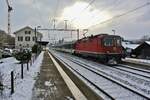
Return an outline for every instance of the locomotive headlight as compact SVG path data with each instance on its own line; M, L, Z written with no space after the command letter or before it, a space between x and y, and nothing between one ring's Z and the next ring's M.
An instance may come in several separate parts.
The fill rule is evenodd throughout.
M106 53L110 53L110 51L106 51Z
M113 51L116 51L118 49L115 47L113 47Z

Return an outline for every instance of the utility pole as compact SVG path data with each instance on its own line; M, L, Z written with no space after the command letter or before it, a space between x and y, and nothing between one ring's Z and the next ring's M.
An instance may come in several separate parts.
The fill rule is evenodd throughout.
M77 29L77 40L79 40L79 29Z
M8 33L10 36L11 32L10 19L10 14L13 9L10 5L8 0L6 0L6 1L8 8L8 28L7 26L8 30Z
M36 26L34 31L35 33L35 45L37 42L37 31Z
M67 30L67 24L68 20L64 20L65 24L65 30Z
M54 30L56 28L55 23L56 25L56 21L57 20L53 19L53 28Z

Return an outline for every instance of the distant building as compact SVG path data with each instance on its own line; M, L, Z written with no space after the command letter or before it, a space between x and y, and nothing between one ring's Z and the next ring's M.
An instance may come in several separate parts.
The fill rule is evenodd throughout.
M138 58L145 59L150 59L150 41L146 41L144 42L137 47L132 51L132 55L134 55Z
M8 48L14 48L15 44L15 38L12 36L6 33L5 31L1 30L0 31L0 47L1 49Z
M28 26L27 26L23 28L15 32L14 31L15 37L15 48L19 49L20 48L30 48L35 44L36 40L37 37L37 41L41 41L42 37L42 34L38 32L37 31L35 35L35 30Z

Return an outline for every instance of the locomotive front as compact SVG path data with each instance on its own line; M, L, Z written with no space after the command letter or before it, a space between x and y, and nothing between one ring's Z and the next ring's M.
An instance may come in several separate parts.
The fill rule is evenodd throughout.
M124 52L123 48L121 44L122 40L121 42L121 37L120 36L112 35L106 35L108 36L104 36L102 40L103 53L105 54L105 61L111 64L115 64L121 61L121 58L125 57L124 56Z

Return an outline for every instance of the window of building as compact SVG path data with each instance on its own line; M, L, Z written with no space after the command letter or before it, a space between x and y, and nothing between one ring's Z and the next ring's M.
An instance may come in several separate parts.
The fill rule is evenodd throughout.
M18 36L18 41L23 41L23 37L22 36Z
M32 41L35 41L35 37L36 36L32 37Z
M31 34L31 31L25 31L25 34Z
M31 34L31 31L28 31L28 34Z
M25 41L30 41L30 37L28 36L26 36L25 39Z
M29 44L27 44L27 47L29 47Z
M25 31L25 34L27 34L27 31Z

